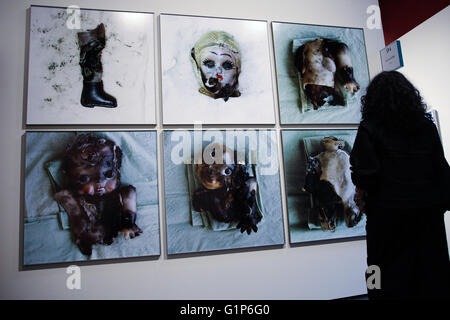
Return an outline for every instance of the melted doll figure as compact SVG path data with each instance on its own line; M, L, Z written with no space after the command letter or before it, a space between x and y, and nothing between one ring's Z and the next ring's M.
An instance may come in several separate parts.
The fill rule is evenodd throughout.
M246 230L249 235L252 231L257 232L257 225L261 219L261 216L257 209L256 200L256 194L257 184L255 178L249 176L245 164L234 164L234 152L218 143L213 143L206 147L203 154L207 154L216 160L215 163L210 164L204 163L198 165L196 172L202 186L194 193L192 201L195 210L201 212L208 211L217 221L224 222L238 221L237 227L242 233Z
M362 214L354 201L355 187L351 179L349 156L343 149L345 142L334 137L326 137L321 140L322 152L316 156L308 159L307 171L304 190L312 194L315 206L318 210L319 219L323 230L335 231L336 223L337 218L343 215L346 223L346 227L353 227L360 221Z
M314 111L327 102L331 105L345 105L345 99L338 85L345 87L351 93L355 93L360 89L359 85L354 78L350 52L346 44L335 40L319 38L306 43L297 49L295 59L295 63L298 70L301 74L303 88L307 96L313 105Z
M231 97L239 97L241 94L238 89L238 79L241 68L240 51L238 45L230 34L219 31L213 31L205 34L197 41L191 51L191 59L196 77L201 87L198 91L215 99L222 98L226 101Z
M83 254L91 256L93 244L100 244L110 245L119 232L123 233L125 239L137 237L142 231L136 224L136 189L133 185L121 186L120 179L120 170L122 158L122 152L119 146L112 141L104 138L88 134L82 134L77 137L74 142L68 145L65 152L63 168L68 181L67 188L56 193L55 200L64 208L68 215L73 240Z

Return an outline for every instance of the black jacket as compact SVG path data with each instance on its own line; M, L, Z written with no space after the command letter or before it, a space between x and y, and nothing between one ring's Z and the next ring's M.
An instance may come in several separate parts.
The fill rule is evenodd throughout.
M351 154L350 159L353 181L356 186L367 191L366 205L387 208L415 208L438 207L450 210L450 168L444 156L443 148L435 125L430 119L424 118L412 133L408 134L383 130L372 123L364 121L360 124Z

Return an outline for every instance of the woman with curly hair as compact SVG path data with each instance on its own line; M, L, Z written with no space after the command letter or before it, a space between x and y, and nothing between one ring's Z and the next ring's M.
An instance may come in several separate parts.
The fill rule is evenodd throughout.
M381 288L368 289L369 299L416 298L448 298L450 289L449 258L444 221L444 213L450 209L450 168L445 158L438 131L431 118L426 112L426 107L418 90L399 71L381 72L374 78L368 86L366 94L362 99L362 118L351 154L352 179L357 188L355 199L360 207L367 213L367 266L375 265L379 267Z

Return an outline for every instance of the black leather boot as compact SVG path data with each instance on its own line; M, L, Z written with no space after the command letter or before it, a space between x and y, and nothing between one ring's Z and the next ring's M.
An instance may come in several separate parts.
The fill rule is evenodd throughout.
M117 102L115 98L103 90L102 73L101 52L105 46L105 28L103 24L99 24L95 29L82 32L78 32L78 41L80 48L80 64L83 77L83 88L81 96L81 103L83 106L92 108L96 106L112 108L117 107Z

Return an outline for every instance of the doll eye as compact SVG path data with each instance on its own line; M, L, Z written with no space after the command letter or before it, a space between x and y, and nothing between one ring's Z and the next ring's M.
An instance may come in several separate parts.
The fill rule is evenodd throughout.
M214 68L215 66L215 62L211 60L206 60L203 62L203 66L204 65L208 68Z
M223 171L223 173L226 177L227 176L231 175L232 171L232 169L228 167Z
M233 68L233 66L232 62L228 61L225 61L222 65L222 66L225 70L229 70Z
M78 179L79 183L84 184L88 183L90 181L90 177L87 175L80 175Z
M105 171L103 175L105 176L103 177L110 178L114 177L114 171L112 170L109 170Z

